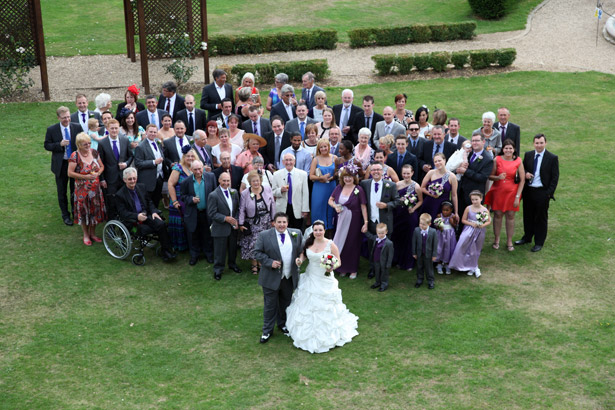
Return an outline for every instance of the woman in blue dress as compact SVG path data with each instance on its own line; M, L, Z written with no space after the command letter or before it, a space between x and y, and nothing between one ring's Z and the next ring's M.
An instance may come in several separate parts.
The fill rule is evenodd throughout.
M336 156L330 153L330 144L328 138L321 138L317 145L316 155L312 161L309 178L313 183L311 203L311 217L312 221L322 220L325 224L325 229L329 229L333 228L333 222L334 210L328 204L328 200L336 186L335 163Z

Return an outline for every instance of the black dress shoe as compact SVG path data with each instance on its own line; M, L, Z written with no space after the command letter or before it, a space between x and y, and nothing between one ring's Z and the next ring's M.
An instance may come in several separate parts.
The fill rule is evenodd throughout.
M523 245L529 243L528 241L527 241L523 238L521 238L521 239L514 242L515 245Z
M280 327L279 325L278 328L284 335L289 336L289 331L286 326Z
M434 287L435 287L433 283L431 283L428 285L428 289L434 289Z
M209 255L206 255L206 258L207 262L211 264L215 262L214 261L213 256Z
M237 266L235 265L228 268L230 269L236 273L240 273L242 272L240 268Z
M220 279L221 281L221 272L215 272L214 275L214 279L219 281Z
M543 247L539 245L535 245L535 246L531 248L531 252L537 252L541 250L542 248Z
M375 272L373 270L369 270L371 271L369 272L367 278L370 279L374 278L375 276Z
M271 334L263 335L265 334L261 335L260 342L262 344L267 343L271 336Z
M189 265L194 266L198 261L198 257L194 257L194 256L190 258Z
M420 288L422 286L422 282L416 282L414 286L416 288Z
M371 285L370 288L373 289L379 288L381 285L379 283L375 283Z
M381 287L377 290L380 292L382 292L386 291L388 287Z
M63 217L63 221L65 225L69 226L73 226L74 224L72 220L68 217L64 218Z

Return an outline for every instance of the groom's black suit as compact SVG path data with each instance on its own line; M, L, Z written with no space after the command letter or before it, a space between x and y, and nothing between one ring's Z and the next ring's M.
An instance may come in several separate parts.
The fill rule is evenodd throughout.
M263 288L264 300L264 314L263 335L272 335L276 319L279 327L284 328L286 324L286 309L290 304L293 291L298 286L299 276L299 270L295 263L295 259L300 255L302 247L302 235L300 230L288 228L285 240L291 240L292 248L290 279L283 278L282 269L272 267L273 261L282 261L282 256L278 240L278 233L275 227L259 233L254 248L254 257L261 263L261 267L258 282Z

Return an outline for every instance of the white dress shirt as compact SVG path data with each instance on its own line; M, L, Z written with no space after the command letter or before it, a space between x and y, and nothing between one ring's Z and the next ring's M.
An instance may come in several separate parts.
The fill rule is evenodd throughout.
M540 154L540 156L537 161L535 173L531 183L529 185L534 188L539 188L543 187L543 186L540 175L540 171L543 158L544 158L545 150L543 150ZM538 153L535 150L534 155L534 159Z
M169 116L170 114L173 119L174 108L177 94L174 94L172 97L168 98L164 98L164 110L169 112ZM167 111L167 100L169 103L169 108Z
M216 88L216 90L219 96L221 101L225 98L226 98L226 92L224 87L224 83L222 87L219 87L217 83L214 83Z
M230 188L226 190L222 188L220 188L225 199L230 210L230 214L232 215L233 211L233 206L231 194L231 190ZM228 191L228 196L229 197L223 192Z

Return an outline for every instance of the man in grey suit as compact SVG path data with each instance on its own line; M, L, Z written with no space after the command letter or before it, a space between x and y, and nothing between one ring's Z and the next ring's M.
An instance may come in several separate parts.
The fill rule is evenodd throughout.
M168 112L157 108L158 101L154 95L148 95L146 98L146 103L147 109L143 111L139 111L136 115L137 122L141 127L146 128L148 124L152 124L156 125L160 129L162 126L161 121L163 115L168 114Z
M316 92L320 91L324 91L324 89L320 87L315 85L315 75L311 72L306 72L302 77L302 83L303 87L302 92L301 102L303 102L308 106L308 110L313 108L316 105L314 96ZM325 100L325 106L327 103Z
M342 131L342 136L346 139L353 141L352 136L352 124L354 117L362 112L361 108L353 104L354 94L351 89L344 89L342 92L342 104L340 104L333 106L333 110L336 122Z
M306 103L299 103L296 107L296 113L297 117L289 121L285 124L285 128L290 134L297 132L301 134L302 139L305 139L305 128L310 124L316 124L317 122L308 116L308 109Z
M199 159L204 165L204 170L207 172L213 172L213 156L211 150L211 146L207 145L207 135L204 131L199 129L194 133L193 140L193 148L197 153Z
M279 212L274 216L274 228L259 233L254 248L255 258L261 263L261 267L258 282L263 289L264 299L264 321L260 343L266 343L273 333L276 320L280 331L285 334L289 334L286 325L286 309L290 304L293 291L298 286L299 276L299 270L296 261L302 250L302 235L299 229L288 228L288 218L286 214Z
M383 109L383 115L384 120L377 123L375 129L375 133L373 137L372 142L374 147L379 147L378 141L380 137L390 134L394 137L400 134L406 135L406 130L404 126L394 121L394 112L392 107L388 106Z
M192 175L182 181L180 187L181 199L183 203L184 220L190 252L190 259L189 264L192 266L196 264L201 253L204 253L209 263L213 263L213 254L212 239L210 229L210 222L207 213L207 199L210 194L216 187L214 175L210 172L203 172L203 163L198 160L194 160L191 165ZM177 207L181 205L176 201L171 205Z
M162 188L165 176L164 157L162 147L157 141L158 127L153 124L148 124L146 130L146 138L139 144L135 150L134 162L135 166L139 172L139 180L145 187L156 209L160 201Z
M183 146L190 146L190 138L185 135L186 127L183 121L178 120L174 126L175 136L165 139L163 143L163 150L167 167L170 168L172 164L180 161L183 156Z
M378 163L371 164L371 179L361 181L360 184L366 194L368 215L368 231L377 236L376 227L378 223L386 223L388 231L387 235L389 238L393 231L393 211L397 205L399 200L399 195L395 183L383 180L383 169L382 165ZM370 262L370 271L368 276L369 280L375 276L373 262ZM368 240L369 252L371 254L374 243Z
M434 274L433 263L437 259L438 237L435 229L430 227L431 217L429 214L425 213L420 216L419 223L419 227L415 228L412 239L412 254L416 261L417 271L417 280L415 284L415 288L419 288L423 282L426 275L427 278L429 290L434 289Z
M214 276L215 280L220 280L228 256L228 267L236 273L241 273L241 269L236 265L238 222L237 220L239 212L239 196L237 190L230 187L231 183L231 176L226 172L222 172L219 177L219 186L208 195L207 202L207 211L209 219L211 223L211 236L213 237L214 249Z
M252 105L249 109L249 120L244 121L241 128L247 133L255 134L262 137L268 133L272 132L272 129L270 121L261 117L260 114L260 107Z
M88 123L89 118L95 118L99 121L99 125L102 125L101 117L99 113L92 111L88 110L88 101L87 97L83 94L78 94L76 97L77 112L72 113L70 117L71 121L72 122L80 125L83 131L84 132L88 133Z
M472 204L469 195L473 190L478 190L485 195L486 182L492 170L494 162L492 154L488 151L484 149L485 139L480 131L474 131L471 140L473 152L467 162L463 163L455 172L462 174L458 190L459 211L462 215L466 207ZM461 229L462 224L459 224Z
M515 150L518 156L520 156L520 127L516 124L509 122L510 114L509 110L505 107L498 108L498 116L499 122L494 125L494 128L500 131L502 143L506 139L510 139L514 142L515 146Z
M101 176L101 185L105 192L108 215L112 218L117 212L115 205L115 193L123 186L122 171L132 164L133 158L130 148L130 142L126 136L119 136L120 126L118 120L112 119L108 123L108 128L109 136L100 141L98 147L100 158L104 166L104 170Z

